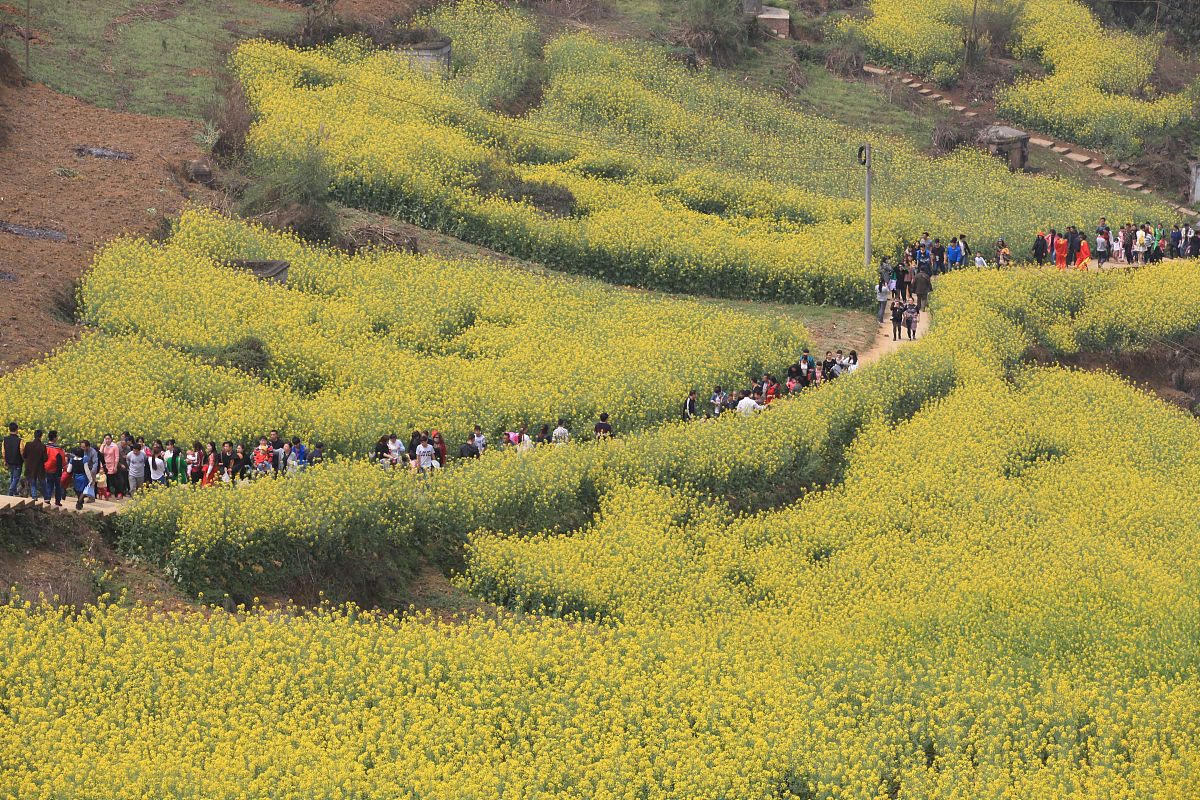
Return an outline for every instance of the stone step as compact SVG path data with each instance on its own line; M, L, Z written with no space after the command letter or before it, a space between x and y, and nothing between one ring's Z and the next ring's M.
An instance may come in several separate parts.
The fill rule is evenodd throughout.
M864 72L874 75L881 76L889 74L889 70L877 67L868 64L863 66Z
M952 107L955 112L963 113L967 110L965 106L957 105L953 105Z
M1050 148L1054 146L1054 141L1047 139L1035 137L1031 137L1030 144L1039 147L1046 148Z
M1092 170L1097 171L1101 170L1105 166L1101 162L1093 160L1088 162L1085 166Z
M1062 154L1066 154L1071 152L1069 148L1064 146L1056 145L1051 147L1052 151L1056 153Z
M1104 177L1110 178L1116 175L1114 170L1107 168L1099 170L1099 174Z
M919 90L922 95L928 96L933 94L933 90L927 87L926 87Z
M1070 160L1077 163L1084 164L1092 160L1090 156L1079 153L1069 152L1064 155Z
M972 111L968 111L964 113L964 116L971 118L973 118L978 117L978 116L977 112Z
M1131 190L1140 190L1144 188L1144 184L1139 182L1135 182L1127 184L1127 188Z

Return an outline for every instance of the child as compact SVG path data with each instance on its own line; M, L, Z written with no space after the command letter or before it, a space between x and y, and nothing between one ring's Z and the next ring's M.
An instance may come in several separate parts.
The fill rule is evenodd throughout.
M107 476L104 470L98 470L95 475L95 487L97 495L101 500L110 500L110 493L107 486Z
M1009 266L1011 263L1011 251L1002 238L997 245L997 269Z

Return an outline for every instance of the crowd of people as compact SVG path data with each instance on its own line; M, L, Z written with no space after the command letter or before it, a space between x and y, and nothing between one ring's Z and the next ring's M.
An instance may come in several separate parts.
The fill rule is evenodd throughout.
M274 429L253 445L228 441L179 445L172 439L146 441L143 437L106 435L97 445L85 439L65 447L55 431L36 430L31 441L22 441L17 423L10 423L2 451L9 474L8 495L25 489L31 498L61 506L69 490L74 492L77 509L93 499L125 499L149 486L182 483L209 485L298 473L325 459L325 447L319 441L308 447L298 438L287 439ZM1088 268L1094 256L1102 269L1110 262L1134 266L1171 258L1200 258L1200 238L1193 225L1159 226L1129 223L1113 228L1102 217L1092 237L1073 226L1038 232L1031 250L1037 265L1055 264L1059 270ZM904 249L898 261L883 257L876 289L879 324L891 319L893 340L915 339L921 314L926 312L935 277L967 266L989 267L988 258L972 249L965 235L954 236L947 243L926 233ZM555 427L543 423L534 434L527 425L500 435L493 446L478 424L453 453L439 430L414 431L406 441L395 433L379 437L370 458L384 467L408 469L418 473L439 469L453 458L476 459L488 449L516 448L521 453L542 445L565 444L573 439L566 421L560 419ZM828 351L820 362L805 348L781 381L768 372L740 391L715 387L703 409L697 390L691 390L683 403L682 418L687 421L715 418L730 412L748 415L769 407L774 400L835 379L858 369L857 352ZM992 264L1000 268L1012 263L1012 252L1002 238L994 244ZM600 414L591 435L599 441L616 435L608 414Z
M826 352L823 361L817 361L808 348L804 348L799 358L788 367L782 382L773 374L765 373L749 387L742 390L727 391L721 386L714 387L705 410L701 413L697 390L692 390L684 402L683 419L689 421L718 417L725 413L732 412L747 415L765 409L778 398L810 388L857 371L859 364L859 355L854 349L845 354L841 349Z
M221 443L195 441L183 447L174 440L151 440L125 432L119 436L105 435L98 444L84 438L68 446L55 431L35 430L28 442L22 439L18 423L11 422L1 450L9 473L7 495L22 496L61 507L68 494L73 494L77 509L94 500L124 500L150 487L192 483L205 486L296 474L326 459L325 446L320 441L308 446L299 437L287 438L274 429L252 446L227 440ZM414 431L407 440L394 433L379 437L369 457L380 466L422 473L440 469L452 459L476 459L489 449L513 448L522 453L539 446L566 444L574 439L566 420L559 419L556 425L543 424L533 433L526 424L498 436L494 444L478 424L452 453L441 431ZM820 362L806 348L787 370L783 382L767 372L742 391L726 392L720 385L714 389L705 408L701 410L696 389L683 402L683 419L689 421L716 417L729 412L748 414L767 408L777 398L835 379L858 369L857 351L828 351ZM610 439L617 434L608 413L601 413L592 428L591 439Z
M925 231L918 240L906 246L897 262L885 255L880 265L876 287L879 323L883 324L890 316L893 340L915 339L920 315L926 312L935 277L973 264L976 268L1007 267L1014 263L1013 251L1002 237L991 248L991 259L972 249L966 235L953 236L947 244ZM1031 248L1034 262L1041 267L1052 263L1061 271L1071 268L1087 271L1094 259L1101 270L1111 263L1127 266L1137 266L1160 261L1166 258L1200 258L1200 235L1193 224L1176 224L1169 229L1164 225L1126 223L1114 228L1102 217L1092 235L1071 224L1060 233L1056 228L1038 231Z
M17 496L23 486L30 498L61 506L69 490L74 492L77 509L89 501L128 498L148 486L190 482L204 485L298 472L324 459L324 446L319 442L308 448L299 438L284 440L275 429L253 446L226 441L221 444L195 441L189 446L180 446L173 439L148 441L127 432L118 437L106 434L98 444L84 438L70 446L60 441L57 431L35 430L30 441L22 441L17 423L12 422L3 443L3 457L9 472L8 495Z
M1110 262L1127 266L1139 266L1160 261L1166 258L1200 258L1200 239L1193 224L1175 225L1169 230L1163 225L1127 223L1114 228L1102 217L1092 236L1072 225L1061 232L1052 227L1048 232L1038 231L1032 247L1034 260L1040 267L1051 262L1062 272L1070 268L1087 271L1094 256L1100 269Z

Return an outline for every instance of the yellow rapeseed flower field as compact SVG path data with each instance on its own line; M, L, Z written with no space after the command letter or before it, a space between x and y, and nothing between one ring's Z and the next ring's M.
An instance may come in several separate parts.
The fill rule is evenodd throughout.
M125 238L102 247L80 290L86 335L42 361L0 379L0 411L73 438L122 428L179 438L242 438L274 426L350 455L393 428L440 426L458 438L477 420L493 432L526 420L612 411L638 431L609 440L497 452L420 477L343 457L280 480L146 491L115 519L123 553L160 564L181 586L252 606L171 613L110 598L78 610L18 598L0 606L0 800L580 800L1190 800L1200 795L1200 494L1200 429L1194 419L1113 376L1031 366L1029 350L1132 349L1197 330L1193 263L1169 262L1121 272L963 271L938 279L929 334L881 360L754 414L693 423L673 422L683 392L791 361L807 334L789 320L480 263L374 251L351 256L204 211L187 211L163 243ZM563 135L553 143L509 128L485 107L514 97L530 66L528 18L494 5L468 2L427 20L465 42L449 79L418 76L402 61L348 41L310 52L251 42L235 55L259 118L251 138L258 157L286 159L319 145L344 196L583 273L693 291L852 302L868 279L854 263L856 173L833 166L853 147L846 131L710 77L687 75L650 51L564 36L546 48L547 101L529 121ZM894 244L920 226L960 228L980 240L1040 216L1117 218L1157 208L1005 172L979 155L925 160L899 146L881 148L881 241ZM406 573L421 545L450 540L467 548L460 586L500 608L455 622L348 606L262 610L252 600L320 574L350 575L366 584ZM238 258L289 260L288 286L264 284L228 264ZM570 142L580 132L658 148L653 157ZM787 140L808 170L757 154L760 146ZM226 360L249 341L267 356L252 369ZM1113 92L1131 78L1114 73L1089 79ZM570 196L569 214L535 206Z
M457 446L476 423L490 434L565 419L571 426L589 427L599 413L610 412L625 432L677 417L689 389L745 382L751 375L783 370L810 341L803 326L781 313L745 313L710 304L618 290L583 280L567 280L484 262L379 252L349 256L203 210L184 213L165 245L130 239L111 242L99 252L81 290L83 320L98 330L46 360L0 379L0 411L28 427L57 428L69 440L125 430L183 441L257 438L272 427L325 443L333 453L366 453L381 435L439 428ZM263 342L267 368L258 375L208 365L204 359L249 337ZM225 264L235 258L282 258L291 263L287 288L262 282ZM130 313L129 296L154 313Z
M716 72L689 72L652 47L606 43L584 34L558 36L546 45L541 62L527 41L529 22L517 11L466 0L433 16L439 27L463 32L450 76L426 73L394 54L350 42L304 51L258 40L241 45L233 60L257 117L248 141L256 158L267 163L303 159L315 147L324 157L336 195L346 203L388 213L563 270L639 286L718 296L869 306L874 273L862 264L862 172L855 157L862 134L734 84ZM997 160L971 151L932 160L899 141L872 136L877 149L875 241L879 253L893 253L927 229L946 239L963 233L981 244L1003 236L1022 251L1040 226L1090 223L1097 218L1167 220L1176 213L1169 207L1035 176L1014 176ZM544 75L542 103L519 120L496 112L537 66Z
M1176 94L1156 95L1150 83L1159 55L1160 43L1152 38L1106 29L1080 0L1022 0L1013 30L1015 55L1036 58L1048 68L1049 76L1019 80L999 93L997 107L1005 116L1039 130L1088 145L1127 154L1138 149L1145 134L1175 126L1194 115L1200 95L1200 83ZM870 0L870 16L866 21L845 23L863 33L870 47L884 58L935 75L955 72L962 60L963 20L970 20L973 0L926 0L917 4L896 0Z
M31 602L0 607L0 682L6 724L0 728L0 797L23 798L705 798L881 800L888 798L1190 798L1200 792L1200 678L1196 663L1200 431L1194 420L1111 376L1018 366L1024 348L1064 326L1084 340L1103 314L1128 343L1197 323L1182 313L1171 323L1110 314L1124 296L1162 303L1177 264L1126 275L1062 275L1030 271L954 275L941 284L936 327L923 342L757 417L667 428L606 446L547 448L522 461L545 466L536 476L501 456L440 477L408 512L362 472L318 489L347 506L389 513L398 530L413 523L446 486L482 473L505 493L544 486L553 505L553 474L572 461L592 457L600 513L569 535L515 535L499 529L472 533L462 585L516 611L449 623L322 607L308 612L178 613L105 605L70 614ZM645 442L728 442L768 469L812 429L826 448L843 437L842 465L838 481L780 509L740 516L709 491L691 483L687 472L720 469L715 449L668 478ZM292 480L257 483L245 509L284 516L301 531L315 493L292 508L269 495L337 475L333 465ZM880 404L905 384L925 386L924 401L891 417ZM206 492L178 488L137 505L133 517L175 498L205 498ZM195 504L186 513L191 546L214 518ZM851 407L861 395L861 420L835 422L831 397ZM943 358L951 385L932 386Z

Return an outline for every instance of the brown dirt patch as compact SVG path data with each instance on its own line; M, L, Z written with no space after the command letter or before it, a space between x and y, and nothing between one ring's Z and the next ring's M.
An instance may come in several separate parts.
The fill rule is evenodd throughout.
M40 595L58 603L79 606L94 602L100 594L109 593L114 600L124 591L128 602L140 601L147 605L159 604L164 610L180 610L193 607L162 575L143 566L127 561L116 552L102 534L97 519L64 511L34 507L0 515L0 529L4 534L4 545L0 550L0 596L14 590L24 599L37 600Z
M122 234L146 235L155 231L164 215L175 214L185 202L185 190L196 202L211 203L216 194L193 184L184 187L173 181L166 166L204 155L192 139L196 123L98 109L37 84L0 93L0 116L10 127L7 144L0 149L0 221L66 232L66 242L41 241L0 232L0 271L15 277L4 282L0 297L0 370L13 368L57 347L76 333L76 326L63 318L46 298L70 294L97 246ZM135 154L133 161L76 157L74 148L81 145L106 147Z
M430 7L435 4L427 0L338 0L334 7L334 14L347 19L372 20L385 20L399 17L406 18L419 11Z
M162 0L162 2L144 4L133 10L120 15L112 19L105 27L103 35L106 41L113 42L117 35L119 27L130 23L137 19L150 19L158 21L167 21L179 16L179 7L183 5L183 0Z

